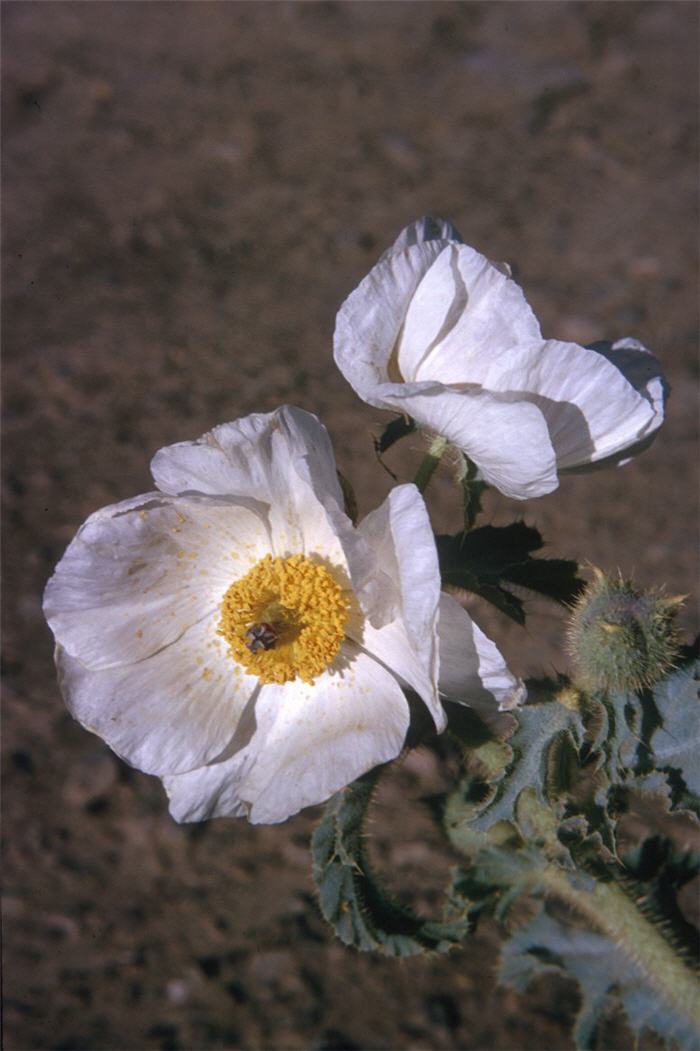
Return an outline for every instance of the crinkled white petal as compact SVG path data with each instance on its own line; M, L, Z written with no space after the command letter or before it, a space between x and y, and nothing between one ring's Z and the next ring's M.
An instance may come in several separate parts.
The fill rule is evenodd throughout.
M56 659L61 687L68 709L88 729L102 737L113 750L138 769L159 775L193 769L211 761L225 749L234 736L239 718L258 683L257 677L245 675L241 668L227 656L225 644L216 634L218 612L195 625L173 643L140 661L100 670L90 668L58 646Z
M404 686L413 690L420 696L430 713L438 732L442 732L446 725L446 715L438 697L437 680L432 668L426 668L420 654L412 648L412 640L405 621L397 619L378 629L373 628L366 620L361 637L357 639L368 654L386 666ZM437 656L437 645L433 645L433 653Z
M506 495L520 499L544 495L557 487L556 457L546 420L539 406L527 399L513 399L507 393L496 393L481 389L434 388L430 392L412 391L407 384L404 392L394 395L393 391L386 396L386 404L419 420L460 448L479 466L483 478Z
M151 469L157 486L166 493L176 494L194 492L217 496L233 494L263 504L270 524L273 552L282 556L292 552L309 554L321 548L333 560L343 563L342 549L337 534L350 526L342 512L343 501L328 432L315 416L290 406L284 406L272 413L252 415L217 427L196 441L184 442L161 449L153 458Z
M563 465L562 470L573 470L624 465L650 445L665 418L665 405L670 389L663 375L660 363L650 351L639 341L629 337L614 341L600 341L585 348L600 354L612 364L648 405L646 419L642 414L642 424L639 428L639 438L624 435L625 441L621 448L619 441L613 453L600 452L589 464L576 464L571 467Z
M333 453L326 429L315 416L292 406L283 406L271 413L255 414L218 426L197 440L178 443L159 450L152 459L151 468L156 485L164 492L176 495L191 491L216 496L234 493L267 503L273 498L283 507L288 503L289 496L284 478L280 476L281 467L299 464L307 479L317 478L319 489L342 503L342 496L335 471Z
M591 349L607 358L623 375L636 391L644 397L662 418L669 389L664 377L660 363L647 347L638 340L630 337L625 337L614 341L599 341L589 345L587 349Z
M416 639L435 633L435 612L439 596L439 569L436 546L426 506L418 489L412 483L394 487L379 508L365 516L357 528L357 533L374 553L376 565L387 579L391 595L393 616L402 611L405 619L414 624ZM364 584L354 574L356 591L361 595Z
M498 267L467 245L431 240L385 256L343 303L336 318L334 349L336 363L359 395L371 404L383 405L375 387L390 380L399 383L436 380L444 384L452 380L429 369L426 359L447 338L461 346L466 363L472 354L490 357L513 342L541 338L538 323L519 286ZM472 382L467 377L454 382Z
M511 673L497 647L481 630L457 601L449 594L441 593L439 627L440 653L439 688L442 696L474 708L481 713L492 713L496 705L501 710L511 710L524 702L526 695L524 684Z
M366 650L380 659L406 683L419 694L430 711L439 729L444 728L444 714L437 697L437 610L440 597L440 578L435 542L424 501L414 485L403 485L393 489L383 504L359 524L358 531L376 554L377 564L388 578L395 607L393 616L387 623L366 618L361 638L354 639Z
M282 686L264 685L255 704L256 728L248 744L236 755L193 772L165 779L172 815L179 820L201 820L208 817L240 814L244 808L253 823L277 823L306 807L326 800L330 795L374 767L395 757L401 751L409 723L409 707L395 677L369 656L346 643L342 671L328 670L312 686L298 681Z
M367 618L376 626L380 626L392 620L398 615L400 608L400 593L397 581L391 577L379 560L378 553L361 530L362 522L359 527L344 537L344 549L352 583L352 591L359 605L360 615L359 623L363 618ZM355 621L356 617L352 614L351 619Z
M389 365L411 300L427 270L445 248L440 241L429 241L415 246L405 251L389 255L377 264L343 303L336 317L334 340L334 356L336 363L360 398L377 407L386 407L377 386L390 380L401 380L400 374L389 376Z
M541 340L539 325L520 287L500 269L475 250L464 244L449 244L435 259L416 290L407 309L396 352L399 370L404 381L411 382L438 380L446 384L481 382L472 369L481 361L497 358L501 350L516 344Z
M245 507L192 498L174 499L157 494L149 494L105 508L89 517L67 549L44 591L44 613L61 647L89 667L99 669L140 661L172 643L218 606L227 588L271 549L266 525L259 515Z
M181 774L163 776L163 784L169 799L169 810L175 820L182 823L202 821L215 817L248 817L248 808L239 795L240 784L245 772L251 761L249 749L243 749L238 753L224 760Z
M559 468L580 466L629 448L657 429L660 423L657 409L646 397L640 396L621 371L601 354L573 343L548 340L540 343L511 348L491 363L483 362L477 378L486 388L514 397L518 395L536 405L545 417Z

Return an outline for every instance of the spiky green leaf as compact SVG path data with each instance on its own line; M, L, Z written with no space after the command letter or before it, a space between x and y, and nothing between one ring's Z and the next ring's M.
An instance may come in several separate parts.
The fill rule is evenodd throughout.
M690 809L697 813L700 808L700 767L697 760L700 749L700 704L698 698L698 660L691 660L653 686L635 693L600 693L596 695L601 714L595 742L604 758L604 768L611 785L661 792L666 796L672 809Z
M642 968L629 962L610 940L590 929L571 928L543 910L530 924L507 942L503 950L499 981L523 992L537 975L558 971L578 980L582 1002L574 1032L576 1047L587 1051L598 1046L597 1035L604 1020L620 1003L626 1008L632 1025L638 1032L647 1026L684 1042L684 1046L693 1046L694 1031L686 1019L680 1019L665 1005L659 1003L647 983Z
M611 863L603 882L615 876L616 888L585 886L580 879L581 873L560 873L552 880L552 868L540 865L531 849L520 853L532 863L526 881L521 874L519 888L531 894L546 890L538 912L504 946L500 980L523 991L535 975L555 969L579 981L582 1001L575 1032L577 1048L595 1049L601 1025L615 1009L622 1007L635 1034L648 1027L685 1047L693 1046L700 1035L700 989L692 977L698 951L698 933L679 908L677 893L699 872L699 853L683 851L668 838L657 836L646 840L626 857L622 865ZM478 875L495 871L493 855L486 864L478 856L473 867L477 874L466 881L467 888L479 890ZM553 895L575 907L568 920L565 913L552 914ZM575 917L579 901L581 914L587 916L587 926ZM501 881L507 873L502 865Z
M476 834L486 832L498 822L516 820L516 802L524 789L532 788L541 803L553 803L558 801L575 780L580 764L580 750L584 742L585 730L581 714L554 700L527 704L517 712L517 728L505 743L489 742L472 751L468 758L469 772L455 793L448 798L445 809L445 828L456 848L468 852L484 844L484 837Z
M436 539L443 583L481 595L518 623L524 623L525 618L522 600L505 585L517 585L559 602L571 602L585 584L576 576L577 564L568 560L554 559L533 559L531 553L543 547L542 537L537 530L520 521L504 527L485 526L453 536L440 535Z
M649 732L649 746L655 769L664 773L670 788L670 801L673 808L690 808L697 813L700 808L700 764L697 759L700 752L700 704L698 693L700 674L700 662L694 659L657 684L653 690L653 702L659 717Z

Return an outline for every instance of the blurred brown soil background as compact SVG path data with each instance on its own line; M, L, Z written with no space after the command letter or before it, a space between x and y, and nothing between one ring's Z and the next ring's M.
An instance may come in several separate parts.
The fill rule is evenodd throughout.
M336 308L406 223L425 213L448 217L481 252L512 264L548 336L580 341L636 335L658 354L672 388L666 425L652 449L623 470L565 478L556 494L522 505L489 495L483 522L521 518L543 530L551 556L582 557L676 592L694 592L697 584L697 281L698 5L694 3L8 3L3 3L4 321L4 1046L9 1049L372 1048L568 1049L577 994L566 982L542 981L522 996L496 987L497 933L488 925L452 956L395 962L345 950L320 919L314 899L307 846L318 810L269 829L231 820L184 828L170 819L160 781L130 770L64 713L40 606L43 585L81 521L97 507L150 489L149 458L162 445L197 436L217 423L289 402L317 413L330 429L342 470L355 482L362 514L382 500L392 481L375 463L371 440L388 417L359 403L331 361L331 341ZM379 799L373 829L376 862L414 908L436 912L450 859L417 799L441 782L430 752L417 752L390 778ZM558 611L528 603L534 617L525 632L477 607L520 673L564 670ZM448 475L436 478L432 506L436 529L457 527ZM420 452L420 442L412 439L388 461L407 480ZM696 628L693 598L682 616L687 634Z

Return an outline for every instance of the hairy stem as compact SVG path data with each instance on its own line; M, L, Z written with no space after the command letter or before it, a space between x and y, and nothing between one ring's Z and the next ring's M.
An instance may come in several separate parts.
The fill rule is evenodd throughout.
M618 884L599 882L589 891L572 885L563 870L553 866L548 866L536 873L537 883L547 891L567 903L596 929L612 940L644 974L663 999L700 1032L700 987L695 976L656 927L640 910Z
M446 439L440 436L436 436L433 440L419 467L414 479L414 483L422 494L424 492L446 449L448 444Z

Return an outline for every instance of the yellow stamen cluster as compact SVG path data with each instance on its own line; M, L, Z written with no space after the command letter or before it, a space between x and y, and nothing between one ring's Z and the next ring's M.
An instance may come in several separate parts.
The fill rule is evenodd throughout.
M249 673L257 676L263 684L283 684L298 678L310 684L335 658L343 640L349 605L340 587L325 567L305 556L299 555L283 558L267 555L243 577L230 585L223 598L217 633L227 641L230 655ZM270 625L275 640L269 648L251 646L250 629L257 625Z

